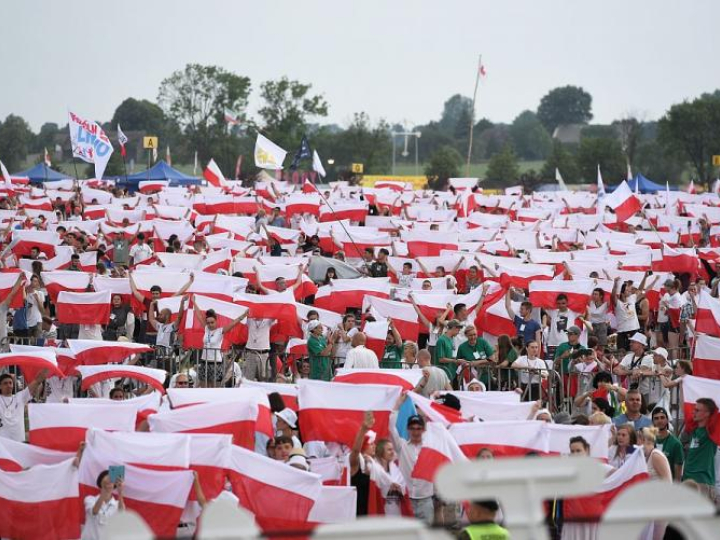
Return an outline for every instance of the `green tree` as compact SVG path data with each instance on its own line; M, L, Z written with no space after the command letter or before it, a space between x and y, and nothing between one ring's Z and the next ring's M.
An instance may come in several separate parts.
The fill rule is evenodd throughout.
M449 178L459 177L463 160L462 156L456 149L451 146L442 146L432 154L429 163L424 170L430 189L443 189L446 185Z
M541 178L547 181L555 180L555 168L559 170L563 178L566 183L577 183L580 179L580 174L576 160L572 153L569 152L560 141L554 140L552 146L552 150L545 163L540 173Z
M637 118L630 116L616 121L612 125L618 132L622 148L628 161L631 165L635 163L637 149L642 140L643 134L643 125Z
M513 142L508 125L497 124L484 130L477 136L473 135L477 141L477 154L483 159L488 159L500 152L507 146L512 147ZM473 146L475 147L475 141Z
M50 153L54 150L55 140L55 135L61 132L57 123L48 122L42 125L39 132L32 140L30 144L29 151L36 153L43 152L46 147Z
M248 77L240 76L216 66L205 66L197 64L189 64L182 70L178 70L162 81L158 96L158 103L167 116L177 124L186 137L187 147L197 151L202 162L212 157L212 145L228 136L224 115L226 111L236 113L246 108L251 85Z
M552 90L542 98L537 113L539 119L551 135L557 126L564 124L586 123L593 118L592 111L592 96L581 87L569 86L559 87Z
M658 123L658 139L668 151L678 150L684 153L700 178L706 181L708 189L710 188L712 165L712 155L720 153L720 95L716 94L704 94L691 102L684 102L680 104L673 105L663 118Z
M667 181L671 183L678 183L681 177L686 170L687 166L687 161L685 155L681 150L673 148L667 149L656 140L642 141L635 151L635 156L632 164L634 171L641 172L645 176L662 185Z
M392 144L388 124L383 119L374 124L366 113L362 112L354 114L354 120L348 128L327 139L329 151L324 150L325 146L318 145L324 158L329 159L334 159L336 169L349 168L351 163L363 163L365 174L385 174L391 169L392 151Z
M472 100L459 94L455 94L445 101L442 114L439 122L439 126L447 135L454 135L464 129L466 136L469 127L472 105Z
M275 142L291 151L299 144L302 136L307 131L307 121L309 117L326 117L328 112L328 104L322 95L310 95L311 85L302 83L284 77L276 81L267 81L261 84L260 94L263 101L263 105L258 112L262 120L264 133Z
M0 122L0 158L10 172L16 171L21 167L27 156L29 146L33 138L33 134L28 124L22 117L11 114L7 116L4 122Z
M595 180L597 176L597 166L600 166L605 183L615 184L626 177L626 161L618 139L586 137L581 139L577 156L577 161L581 176L587 183Z
M129 131L133 130L144 131L149 135L162 136L164 132L166 121L165 115L161 107L154 103L148 100L139 100L132 98L127 98L116 108L111 121L111 129L115 130L119 123L124 131Z
M502 185L510 185L519 179L519 169L517 157L515 153L510 145L506 145L501 152L494 155L489 162L486 174L486 178Z
M537 160L546 159L552 148L552 139L545 128L532 111L526 110L516 117L509 129L513 141L513 145L520 158L528 160Z

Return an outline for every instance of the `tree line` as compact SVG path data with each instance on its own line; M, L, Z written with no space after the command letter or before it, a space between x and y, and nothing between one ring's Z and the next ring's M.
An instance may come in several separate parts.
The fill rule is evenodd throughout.
M470 154L472 163L489 162L484 175L488 185L533 184L554 179L557 167L567 183L594 182L598 164L609 184L624 178L628 167L656 181L676 183L684 173L709 183L717 171L712 165L712 156L720 153L720 90L671 106L661 119L649 122L630 114L607 125L592 125L592 96L580 86L565 86L550 90L540 101L536 110L524 110L509 124L474 118L471 99L456 93L445 101L438 120L415 126L391 124L386 119L373 119L365 112L357 112L348 126L324 123L330 104L308 84L284 78L259 83L258 92L261 105L255 118L246 114L252 89L251 79L216 66L189 64L161 81L156 101L128 98L118 105L111 119L100 124L112 134L119 123L127 134L130 130L160 137L161 157L167 145L172 149L173 163L192 164L196 155L201 166L213 157L227 175L232 175L238 155L244 156L243 176L254 174L253 151L256 134L260 132L293 154L305 134L324 159L335 162L327 171L335 178L348 174L350 163L363 163L365 174L390 174L393 160L393 132L412 130L423 134L417 142L420 161L433 186L442 186L448 177L463 175L471 124L475 133ZM46 122L36 134L22 117L12 114L0 123L0 157L11 171L18 170L30 154L41 154L45 148L52 151L57 134L67 133L67 126ZM108 166L107 175L123 174L119 152L115 152ZM519 161L535 161L539 169L520 172ZM237 118L238 123L227 123L227 114ZM303 161L300 168L310 168L309 160Z

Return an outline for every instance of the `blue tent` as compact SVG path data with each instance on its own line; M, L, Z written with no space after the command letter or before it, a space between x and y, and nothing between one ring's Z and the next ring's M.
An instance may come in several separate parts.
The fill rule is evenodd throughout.
M33 167L24 171L15 173L11 176L28 177L32 183L39 183L47 181L54 181L71 179L72 177L59 172L52 169L45 164L45 162L41 162Z
M665 191L666 187L667 186L658 184L648 179L641 174L637 174L632 180L627 181L628 185L633 192L636 191L636 185L638 185L638 191L643 194L659 192L660 191ZM612 191L619 186L613 186L608 189L608 191ZM676 190L675 186L670 186L670 190Z
M177 186L198 185L203 181L199 178L190 176L179 171L168 165L166 161L162 160L145 171L139 172L128 176L127 179L123 176L116 177L118 187L126 187L132 191L137 190L139 182L144 181L159 181L157 180L169 181L171 186Z

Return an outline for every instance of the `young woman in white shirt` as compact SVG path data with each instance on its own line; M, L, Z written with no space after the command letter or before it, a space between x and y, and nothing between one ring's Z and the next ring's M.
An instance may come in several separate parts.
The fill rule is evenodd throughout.
M519 377L520 386L523 390L524 400L529 401L536 401L541 399L541 380L547 377L547 366L544 360L539 357L540 347L537 341L530 341L526 346L526 355L520 357L512 363L511 367L516 370L520 370Z
M114 515L119 511L125 511L125 504L123 496L123 481L120 477L116 482L112 482L109 475L109 471L105 470L98 475L97 485L100 490L100 494L96 496L87 496L84 501L85 511L85 523L82 530L81 536L81 540L99 540L103 535L102 531L107 523L108 519Z
M208 310L204 312L195 305L193 307L194 314L199 323L204 327L203 349L198 370L199 385L202 387L216 387L222 382L224 376L222 350L224 335L238 324L247 316L247 311L223 327L219 327L217 321L217 316L214 310Z
M592 335L596 336L600 345L604 346L607 344L608 326L608 303L605 297L605 292L600 288L594 288L588 307L589 320L592 326Z

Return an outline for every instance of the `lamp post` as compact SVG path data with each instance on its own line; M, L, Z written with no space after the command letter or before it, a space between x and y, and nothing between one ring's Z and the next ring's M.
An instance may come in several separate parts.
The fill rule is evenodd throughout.
M397 132L392 132L393 153L392 166L392 175L395 176L396 172L395 170L396 166L396 137L404 137L404 146L401 155L406 158L409 154L408 147L409 138L414 136L415 142L415 171L417 176L419 173L418 144L418 140L421 136L421 132L417 131L399 131Z

